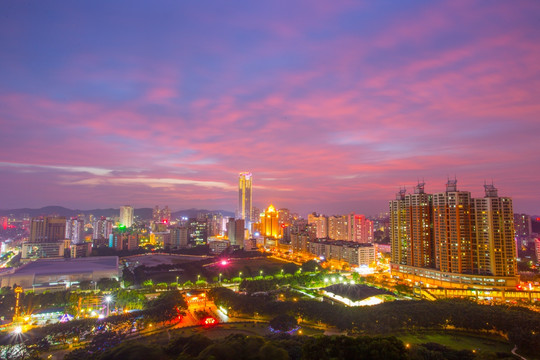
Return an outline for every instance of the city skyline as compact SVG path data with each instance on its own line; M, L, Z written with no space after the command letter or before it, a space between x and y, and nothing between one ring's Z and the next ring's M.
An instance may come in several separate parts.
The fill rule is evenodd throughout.
M349 2L273 2L269 4L188 3L138 4L95 2L89 4L61 1L53 3L0 3L0 41L4 49L0 58L0 167L1 209L55 205L84 209L118 207L127 203L137 208L165 204L173 208L202 208L235 211L238 203L238 172L249 171L254 175L253 206L263 209L270 204L305 215L314 211L330 215L354 212L372 215L387 211L387 201L404 185L411 193L419 178L426 182L426 192L436 193L453 176L474 197L482 197L484 183L493 181L501 195L513 198L514 213L540 214L540 194L536 189L539 176L540 91L539 4L532 2L506 3L426 2L358 4Z

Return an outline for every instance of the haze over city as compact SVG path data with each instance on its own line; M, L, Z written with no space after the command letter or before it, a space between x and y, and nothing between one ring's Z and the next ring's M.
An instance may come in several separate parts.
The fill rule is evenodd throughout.
M353 211L370 214L388 210L388 202L403 185L410 189L423 178L428 192L442 192L448 176L458 178L458 187L482 197L484 181L493 181L502 195L513 197L515 212L539 214L540 106L539 3L531 1L449 2L306 2L297 1L247 2L165 2L155 3L91 1L21 2L5 1L0 4L0 167L1 209L55 205L84 209L112 207L127 204L142 208L165 203L174 209L197 208L236 210L238 172L249 171L254 175L253 203L263 209L271 203L304 214L314 211L331 214Z

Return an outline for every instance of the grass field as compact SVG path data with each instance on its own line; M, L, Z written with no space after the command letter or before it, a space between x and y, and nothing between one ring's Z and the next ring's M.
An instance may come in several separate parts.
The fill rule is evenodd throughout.
M442 333L444 332L423 332L419 333L399 333L394 335L407 344L419 344L431 342L441 344L456 350L472 350L510 353L513 346L502 340L477 336L470 334Z

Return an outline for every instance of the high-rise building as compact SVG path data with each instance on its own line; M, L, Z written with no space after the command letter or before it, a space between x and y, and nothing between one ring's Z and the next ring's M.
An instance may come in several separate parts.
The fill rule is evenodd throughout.
M392 249L392 262L400 264L419 267L435 267L432 227L432 195L425 194L424 189L424 184L420 183L415 188L414 194L406 194L404 189L400 190L395 200L390 202L391 214L390 223L391 221L392 235L391 239Z
M334 215L328 217L328 237L333 240L348 240L348 227L347 216L338 216Z
M452 273L473 274L473 250L474 232L472 218L472 202L470 192L457 190L457 180L448 180L446 187L446 192L433 194L433 228L435 251L435 259L436 267L444 272Z
M476 234L473 249L473 262L476 273L495 276L517 276L516 251L514 233L514 217L511 198L505 197L498 197L497 189L492 185L484 185L485 189L485 197L480 199L474 199L474 214Z
M65 239L70 239L73 244L79 244L84 243L84 221L75 217L70 219L66 220L66 224Z
M105 217L101 217L100 219L95 219L92 225L93 225L93 234L92 239L95 240L104 239L108 239L113 230L113 222L112 220Z
M66 217L39 217L37 218L32 218L30 226L30 234L29 243L47 243L56 242L65 239L66 231Z
M353 225L352 223L353 234L352 241L359 243L373 243L373 223L371 220L367 219L365 215L354 214L353 220Z
M511 198L499 197L496 188L492 185L485 185L485 198L471 198L470 192L457 190L457 180L449 180L446 186L446 192L431 195L424 192L424 184L418 184L414 194L406 194L405 188L398 193L396 200L390 201L391 265L392 273L416 281L424 282L439 286L449 285L461 287L476 286L512 287L517 283L516 254L514 236L514 218Z
M188 234L188 228L184 226L179 226L181 227L174 227L170 229L170 245L171 249L178 249L187 248L188 246L188 241L189 237ZM165 246L167 246L166 243Z
M238 218L245 220L245 224L249 229L249 224L254 220L256 221L257 219L251 219L252 211L252 182L253 178L251 172L243 172L239 174L239 193Z
M134 211L133 207L128 205L126 205L120 207L120 218L119 220L120 224L126 227L130 227L133 225Z
M231 246L237 246L241 248L245 247L244 246L245 234L245 227L243 219L239 219L229 218L227 225L227 235Z
M167 205L162 209L161 210L157 204L153 210L153 219L154 223L162 223L167 224L170 222L171 218L171 212Z
M281 238L281 228L279 224L279 213L272 204L264 211L266 212L260 214L260 235L266 238L270 238L275 239Z
M188 222L188 228L189 242L195 245L203 245L207 243L208 235L208 224L206 218L198 218L196 219L190 218Z
M308 215L308 224L313 224L316 228L316 238L324 238L328 237L328 219L326 216L314 213Z
M522 240L526 242L530 239L532 232L532 227L531 216L526 214L515 214L514 217L515 230L516 234L516 238Z

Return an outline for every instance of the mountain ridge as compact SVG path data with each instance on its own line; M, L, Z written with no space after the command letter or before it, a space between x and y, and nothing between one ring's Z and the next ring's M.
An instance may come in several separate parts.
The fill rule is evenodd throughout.
M97 217L103 216L110 217L119 216L119 208L90 209L88 210L72 209L61 206L52 205L38 208L0 209L0 216L9 216L20 217L23 215L27 215L31 217L53 215L72 217L82 214L88 215L91 214ZM200 213L221 213L223 216L234 217L234 213L226 210L211 210L191 208L171 212L171 218L184 217L195 217ZM134 208L134 215L144 219L148 219L152 218L152 208Z

